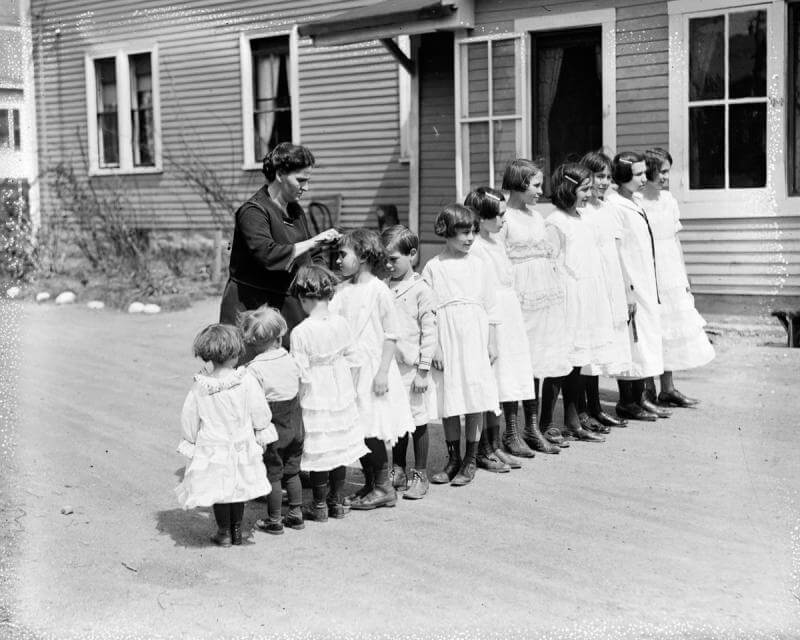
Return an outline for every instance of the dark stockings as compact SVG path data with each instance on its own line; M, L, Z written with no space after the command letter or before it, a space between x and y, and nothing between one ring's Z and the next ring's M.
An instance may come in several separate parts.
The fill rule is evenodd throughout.
M413 434L413 438L415 462L415 468L424 471L427 467L429 443L428 426L426 425L418 425Z
M233 527L241 525L244 512L244 502L236 502L234 503L219 503L213 505L213 510L217 525L219 530L229 531Z
M583 386L580 373L580 367L574 367L568 376L564 377L563 388L564 418L564 424L569 427L580 429L580 423L578 415L578 407L579 399Z
M409 437L408 432L398 439L392 450L392 464L401 467L405 469L406 466Z
M599 389L599 376L583 376L588 412L591 415L595 416L602 412L602 407L600 402Z
M560 393L565 377L555 377L553 378L545 378L542 383L541 410L540 423L540 428L543 432L552 426L553 414L555 409L555 405Z

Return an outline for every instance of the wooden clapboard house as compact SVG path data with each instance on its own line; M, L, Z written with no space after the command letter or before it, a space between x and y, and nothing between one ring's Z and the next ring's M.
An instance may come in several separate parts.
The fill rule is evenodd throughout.
M83 152L95 184L121 179L136 195L142 224L165 228L209 226L212 218L177 169L190 157L214 168L241 197L262 183L257 160L275 141L290 138L312 147L320 162L313 180L314 195L342 194L342 224L374 226L374 206L396 204L402 220L421 233L424 258L438 251L431 224L438 207L480 184L498 185L505 163L516 156L543 157L548 170L566 157L603 146L610 150L668 147L675 159L670 189L681 203L684 249L694 291L706 302L730 303L734 310L800 301L800 141L796 125L800 110L800 2L737 0L555 0L537 4L522 0L414 0L271 3L191 1L164 7L154 0L135 3L64 0L32 0L37 87L40 163L78 159ZM53 209L52 195L42 189L43 212Z

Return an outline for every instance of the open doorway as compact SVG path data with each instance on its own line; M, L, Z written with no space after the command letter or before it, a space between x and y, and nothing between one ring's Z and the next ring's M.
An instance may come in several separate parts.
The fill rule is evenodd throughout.
M601 27L593 27L531 33L532 49L532 141L533 157L543 160L545 177L545 197L550 195L549 177L556 166L565 161L577 160L588 150L600 148L603 141Z

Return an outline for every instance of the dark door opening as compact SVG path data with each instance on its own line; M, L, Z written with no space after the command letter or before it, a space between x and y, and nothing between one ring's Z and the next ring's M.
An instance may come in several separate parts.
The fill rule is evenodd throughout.
M556 166L563 162L579 160L584 153L602 147L602 80L601 27L596 27L532 33L532 138L533 157L544 162L545 195L549 197L549 178Z

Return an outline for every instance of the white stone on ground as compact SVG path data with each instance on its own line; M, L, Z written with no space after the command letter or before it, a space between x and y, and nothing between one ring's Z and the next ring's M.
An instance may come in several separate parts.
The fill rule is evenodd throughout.
M60 305L65 304L70 304L76 302L76 296L74 292L70 291L65 291L56 296L55 303Z
M129 313L142 313L144 309L145 305L143 303L136 301L138 302L133 302L129 305L128 310Z
M37 302L43 302L49 300L51 296L50 293L46 292L39 292L36 296L36 298L35 298Z
M21 291L20 287L16 286L11 286L13 287L8 288L6 292L7 297L10 298L15 298L19 295Z
M103 309L105 306L104 302L97 300L92 300L87 303L87 307L90 309L96 310Z
M152 304L145 304L143 310L144 313L149 314L155 314L160 313L161 309L159 305L150 303Z

